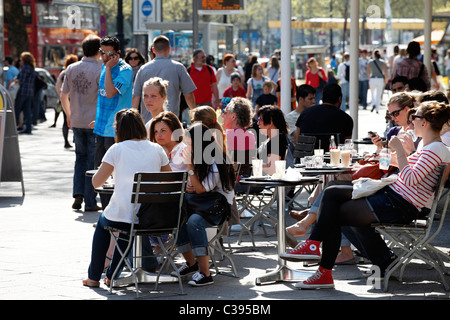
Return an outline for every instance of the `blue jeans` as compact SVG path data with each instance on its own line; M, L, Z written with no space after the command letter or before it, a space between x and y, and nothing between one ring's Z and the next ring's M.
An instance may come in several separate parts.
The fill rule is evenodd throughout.
M359 83L359 97L361 101L361 103L364 109L368 108L367 107L367 94L369 85L369 81L367 80L360 80Z
M315 103L316 105L320 104L320 102L322 98L323 89L319 87L315 88L316 91L315 96Z
M180 253L184 253L189 251L192 249L195 257L200 256L208 256L208 241L206 232L206 228L216 225L222 220L222 216L215 216L217 217L210 216L209 218L216 224L212 225L199 215L194 213L189 218L187 222L181 226L179 232L177 242L177 248Z
M33 123L37 123L38 120L45 119L45 112L42 112L43 108L43 104L42 102L44 93L42 89L37 92L35 92L35 95L33 99L33 105L32 110L33 118Z
M111 221L105 218L102 212L97 222L92 244L91 261L88 271L88 275L89 279L96 281L100 280L104 268L106 255L110 244L111 238L109 231L104 229L106 226L115 227L125 230L130 230L132 224ZM106 272L106 278L107 276L110 280L114 271L120 260L120 255L115 248L111 263ZM127 246L126 241L119 241L120 249L124 252ZM122 270L123 264L115 277L118 278Z
M85 171L94 169L95 143L95 136L92 129L76 128L72 128L75 142L75 153L76 157L75 161L73 183L73 196L78 195L83 195L85 203L85 208L93 208L97 206L96 196L97 195L92 185L92 178L85 175Z
M106 255L110 244L111 236L108 230L103 229L107 226L118 228L124 230L130 230L131 226L129 223L117 222L106 219L102 213L99 218L96 227L93 238L91 258L91 262L88 271L88 278L95 281L99 281L103 272ZM121 257L117 249L115 247L111 263L106 272L106 277L111 280L115 269L118 265ZM151 265L156 266L157 262L151 250L148 254L150 258L143 259L143 264L147 259L147 266ZM128 244L126 241L119 241L119 246L122 252L125 252ZM115 280L119 277L122 271L124 265L124 261L116 275ZM127 235L120 234L121 239L128 239ZM132 245L129 249L132 250Z
M19 117L21 112L23 111L23 119L24 119L23 123L25 126L24 130L31 132L32 128L32 111L31 109L32 105L33 97L25 96L19 90L15 102L15 109L16 123L18 126Z
M349 83L347 82L345 83L341 83L342 96L342 100L340 108L341 110L346 111L347 99L348 97L349 99Z

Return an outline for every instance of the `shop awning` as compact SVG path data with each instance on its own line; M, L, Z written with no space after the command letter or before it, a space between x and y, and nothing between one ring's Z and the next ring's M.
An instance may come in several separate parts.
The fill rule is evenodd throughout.
M445 33L445 31L443 30L436 30L431 32L431 44L439 44L443 37ZM424 35L422 35L414 39L412 40L418 42L422 45L424 44Z

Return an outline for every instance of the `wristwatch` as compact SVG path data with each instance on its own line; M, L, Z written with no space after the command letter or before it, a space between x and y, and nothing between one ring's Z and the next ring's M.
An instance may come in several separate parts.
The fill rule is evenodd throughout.
M195 173L195 171L191 169L189 171L188 169L188 174L189 176L193 176Z

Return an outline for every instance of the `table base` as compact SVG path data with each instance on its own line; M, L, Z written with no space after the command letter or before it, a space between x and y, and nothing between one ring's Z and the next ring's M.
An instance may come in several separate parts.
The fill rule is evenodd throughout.
M138 284L145 283L156 283L157 275L156 273L147 272L140 268L138 268L135 272ZM114 287L118 287L131 285L135 285L133 273L128 276L122 277L114 281ZM178 282L178 278L170 275L160 275L158 283L167 283Z
M309 272L304 272L293 269L285 265L280 265L277 269L271 271L260 277L256 278L255 285L261 285L268 284L276 282L285 281L295 281L297 282L308 279L313 273Z

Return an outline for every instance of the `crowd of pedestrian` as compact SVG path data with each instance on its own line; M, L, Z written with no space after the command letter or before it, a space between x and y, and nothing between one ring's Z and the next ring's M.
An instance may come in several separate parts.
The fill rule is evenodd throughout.
M286 159L290 143L297 143L299 136L328 132L338 134L342 140L352 138L353 120L347 112L350 86L350 59L358 58L359 103L363 110L368 108L367 94L370 87L372 111L379 113L385 89L395 94L402 91L428 91L432 83L424 63L419 60L420 45L411 41L405 53L387 60L378 49L370 53L363 48L357 58L345 52L340 65L334 57L332 67L326 71L313 56L308 60L305 84L298 86L293 76L281 74L279 52L275 53L264 67L254 55L243 66L237 65L235 54L225 53L220 66L213 65L214 59L201 49L193 51L191 65L187 67L172 59L169 39L162 35L155 38L149 48L149 62L137 48L129 48L122 54L118 38L89 36L82 41L83 57L66 64L59 80L61 84L60 96L67 127L73 131L75 147L75 160L73 180L73 210L81 210L84 201L84 211L102 211L94 234L91 263L84 286L98 287L104 270L106 274L104 281L108 286L119 261L106 226L130 227L133 211L130 196L133 172L183 170L189 173L188 194L197 194L218 191L233 211L236 179L230 160L238 159L248 166L253 156L263 160L263 170L270 175L275 172L275 161ZM424 142L411 156L403 152L405 141L393 134L392 147L397 154L400 181L386 192L397 201L408 218L429 205L429 194L424 195L423 206L407 196L425 184L433 184L428 174L436 174L441 165L450 161L450 151L441 141L442 130L448 130L449 103L408 104L404 106L396 99L389 101L386 116L392 127L399 125L404 127L407 115L411 115L416 133ZM365 227L376 220L387 221L398 219L399 212L389 212L379 203L384 200L381 195L362 201L351 200L348 184L328 186L316 192L315 223L311 237L304 243L280 256L287 259L322 259L318 272L314 277L298 284L299 288L334 288L331 272L339 250L342 225ZM222 216L212 221L194 213L182 227L177 245L186 261L178 270L181 275L194 274L189 284L197 287L214 283L207 264L209 260L205 228L222 221ZM19 89L15 102L17 124L23 133L32 133L32 101L36 94L34 57L25 51L20 57L20 69L11 68L5 80L8 87L17 84ZM359 238L369 259L384 268L392 256L383 245L374 246L360 230ZM286 115L282 110L279 97L282 77L291 77L291 102ZM95 188L103 185L113 172L116 186L112 195L100 194L101 205L97 204ZM437 153L439 157L426 175L420 177L413 165L422 162L429 164L429 152ZM217 150L214 162L194 159L195 145L202 150ZM286 230L292 237L304 233L303 222ZM146 262L147 267L157 265L156 256L152 256ZM99 169L93 177L86 176L86 170ZM409 185L410 175L416 176L418 183ZM328 139L320 146L327 150L330 144ZM318 251L321 243L324 249L323 255ZM215 131L205 139L205 133ZM379 136L372 140L377 145Z

